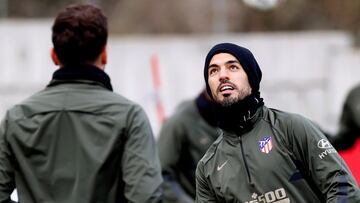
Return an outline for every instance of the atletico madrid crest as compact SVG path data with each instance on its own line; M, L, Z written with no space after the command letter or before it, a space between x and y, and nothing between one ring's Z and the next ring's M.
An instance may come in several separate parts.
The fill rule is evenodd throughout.
M272 143L272 138L271 136L267 136L263 138L259 141L259 148L261 152L268 154L272 149L273 144Z

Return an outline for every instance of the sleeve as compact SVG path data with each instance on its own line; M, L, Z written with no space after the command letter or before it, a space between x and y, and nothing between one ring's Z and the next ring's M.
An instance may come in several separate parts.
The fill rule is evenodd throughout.
M209 186L208 181L207 183L206 177L204 173L204 166L202 162L200 161L198 164L196 171L196 203L213 203L217 202L213 191Z
M344 150L350 148L354 144L356 139L360 136L360 109L357 107L360 101L358 100L360 99L353 90L347 97L345 101L340 119L339 128L338 132L334 135L332 136L328 136L329 140L337 150Z
M301 167L300 169L308 182L316 191L321 199L325 199L327 203L338 202L360 202L360 191L354 178L345 163L337 152L329 142L325 136L315 124L304 118L299 118L292 121L289 129L291 137L288 139L291 139L292 151L300 162Z
M0 127L0 202L3 203L11 202L10 197L11 194L15 188L15 184L14 173L11 161L11 151L8 144L6 140L6 123L5 119L1 122Z
M181 185L178 181L176 173L180 159L180 157L183 147L184 147L183 134L186 133L181 122L176 116L169 118L164 124L161 129L158 141L159 155L162 168L162 173L164 180L164 202L181 203L191 203L195 200L189 195L185 191Z
M160 164L155 141L150 124L144 111L140 107L136 107L129 115L128 120L127 140L125 141L124 150L122 157L122 164L123 181L125 182L124 191L125 198L131 203L156 202L160 202L162 197L162 192L161 185L162 181Z

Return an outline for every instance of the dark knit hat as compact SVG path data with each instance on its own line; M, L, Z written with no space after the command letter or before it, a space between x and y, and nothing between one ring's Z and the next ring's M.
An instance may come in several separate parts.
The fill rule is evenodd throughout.
M249 80L250 85L252 89L252 94L259 95L260 82L262 77L262 73L260 68L256 60L251 51L243 47L230 43L221 43L214 46L209 52L206 57L204 69L204 75L207 91L210 96L212 96L210 88L208 84L208 72L209 64L213 56L219 53L228 53L234 56L240 63L247 75Z

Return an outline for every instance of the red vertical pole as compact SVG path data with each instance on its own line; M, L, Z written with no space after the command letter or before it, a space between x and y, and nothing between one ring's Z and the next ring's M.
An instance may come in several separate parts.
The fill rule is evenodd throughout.
M153 82L153 84L155 92L155 98L157 115L159 123L161 124L164 122L165 118L164 108L163 107L160 96L160 90L161 84L159 66L159 59L157 55L158 54L153 54L150 59L151 66L151 70Z

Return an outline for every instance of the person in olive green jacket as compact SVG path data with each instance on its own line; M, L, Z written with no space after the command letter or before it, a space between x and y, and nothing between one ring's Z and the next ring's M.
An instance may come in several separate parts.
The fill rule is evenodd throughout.
M131 202L135 203L150 202L159 202L161 198L161 187L162 181L161 170L154 139L148 119L140 106L117 94L113 93L109 76L103 71L107 60L106 53L106 45L108 33L107 26L107 20L100 9L92 5L80 4L67 7L58 14L52 28L52 40L54 47L51 55L55 64L61 66L54 73L50 84L43 90L7 111L0 128L0 203L10 202L10 195L16 186L18 192L19 202L29 203L52 202L81 203L92 203L99 202L108 203Z
M204 90L194 99L185 101L179 105L174 114L166 120L161 129L158 141L159 154L164 181L164 199L163 203L189 203L195 201L195 172L197 163L205 153L209 146L215 141L219 134L219 129L215 127L216 123L213 114L213 108L210 99L205 90Z
M343 105L343 109L341 115L339 123L339 128L337 132L333 134L327 133L326 134L329 140L336 150L338 150L340 154L344 159L348 165L359 185L360 182L360 166L359 162L360 142L360 85L356 85L349 92Z
M340 119L340 124L338 132L333 135L328 134L328 138L334 147L338 150L345 150L351 148L360 136L360 85L356 85L358 86L353 87L348 94L344 103L343 108Z
M213 47L209 52L205 60L204 75L208 92L214 99L217 118L223 133L214 143L199 162L196 171L196 203L221 202L261 203L279 202L283 203L342 202L355 203L360 201L360 190L351 173L345 163L315 123L299 115L268 108L264 104L263 100L260 96L260 83L262 75L259 65L250 50L231 43L222 43Z

